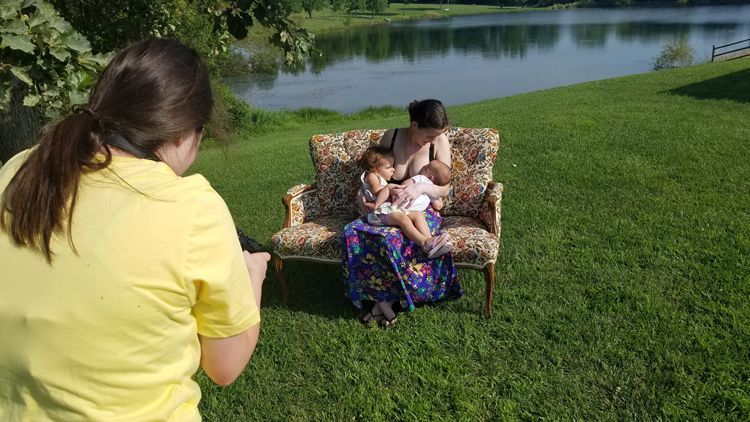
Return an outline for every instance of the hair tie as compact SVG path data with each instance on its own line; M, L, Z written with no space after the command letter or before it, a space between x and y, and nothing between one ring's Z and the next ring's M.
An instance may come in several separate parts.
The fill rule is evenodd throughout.
M95 113L89 108L87 107L83 107L79 105L74 105L72 109L74 113L79 113L83 112L89 115L98 125L99 121L99 120Z

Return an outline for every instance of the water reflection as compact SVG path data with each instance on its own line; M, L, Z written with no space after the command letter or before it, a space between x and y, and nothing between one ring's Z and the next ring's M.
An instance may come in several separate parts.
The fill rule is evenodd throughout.
M387 104L401 105L420 95L413 92L421 90L450 102L471 101L564 84L650 70L647 62L672 38L686 38L697 52L710 51L712 44L721 44L750 37L750 6L722 6L705 8L591 10L575 9L566 11L474 16L435 21L414 22L359 28L333 34L323 34L317 38L317 46L322 52L321 56L311 57L304 66L293 69L285 68L275 79L229 81L234 90L254 103L269 108L325 107L348 112L370 105ZM468 86L454 98L445 98L459 78L468 78L483 86L473 90ZM417 85L405 72L418 72L422 77ZM575 69L575 77L563 77L558 73ZM501 75L510 79L501 84L494 80ZM397 98L386 97L383 91L395 93ZM542 62L548 73L540 72L538 67ZM367 86L357 85L355 81L367 81ZM356 100L343 102L342 97Z

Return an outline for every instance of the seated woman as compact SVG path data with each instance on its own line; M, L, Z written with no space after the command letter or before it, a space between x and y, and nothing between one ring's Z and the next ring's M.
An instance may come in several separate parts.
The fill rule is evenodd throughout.
M389 326L397 321L393 306L395 302L405 309L413 310L415 304L462 296L462 291L457 279L451 253L430 259L417 244L402 236L401 232L390 227L381 227L368 224L366 220L358 219L345 226L343 246L343 267L348 296L357 307L365 309L361 321L366 324L376 319L383 326ZM449 125L447 115L442 103L435 99L412 102L409 106L411 126L387 131L379 143L392 151L394 156L393 173L389 186L393 204L408 208L422 193L433 199L441 199L447 196L451 186L422 183L400 186L405 180L418 174L423 167L433 160L438 160L451 167L451 154L448 139L444 133ZM438 232L441 224L441 217L431 206L424 211L428 225L434 236ZM360 196L360 204L364 215L375 210L374 203ZM373 305L363 306L363 301Z

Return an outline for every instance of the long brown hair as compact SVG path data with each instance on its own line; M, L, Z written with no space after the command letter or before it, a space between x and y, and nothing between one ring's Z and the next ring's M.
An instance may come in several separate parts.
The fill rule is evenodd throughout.
M119 52L104 70L90 94L88 106L79 108L55 124L41 136L39 143L31 152L5 189L0 204L0 228L8 233L16 244L38 250L51 262L53 253L50 249L50 239L55 232L67 232L69 243L74 250L70 227L78 192L79 179L83 173L103 169L109 165L111 158L108 141L114 139L124 141L136 155L157 160L156 151L164 144L194 130L199 130L210 119L213 108L213 99L208 72L197 53L176 40L152 39L134 44ZM96 157L97 152L104 152L104 158Z

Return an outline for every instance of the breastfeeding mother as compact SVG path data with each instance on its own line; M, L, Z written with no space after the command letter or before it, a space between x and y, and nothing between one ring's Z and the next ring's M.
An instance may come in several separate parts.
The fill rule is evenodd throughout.
M377 320L385 328L392 325L397 321L393 306L396 302L405 309L413 310L414 304L461 296L461 291L451 253L429 260L420 247L402 235L397 228L370 226L360 218L344 227L344 272L348 296L357 307L363 308L361 320L365 325ZM409 106L410 127L388 130L381 139L380 144L392 150L394 155L394 173L391 181L392 203L408 206L422 193L434 199L446 197L451 187L426 184L413 184L405 188L398 186L403 181L419 173L420 169L431 160L439 160L451 167L451 153L448 138L444 133L450 125L442 102L432 99L412 102ZM430 207L426 211L428 225L433 233L439 230L441 223L441 215ZM375 205L360 198L363 210L373 210Z

